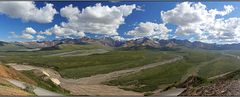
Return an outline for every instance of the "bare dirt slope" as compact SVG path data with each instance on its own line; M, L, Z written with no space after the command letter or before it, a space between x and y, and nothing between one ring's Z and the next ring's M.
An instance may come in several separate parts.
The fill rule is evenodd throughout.
M0 95L3 96L30 96L34 94L32 94L27 92L19 88L5 80L1 78L0 79Z
M1 87L0 92L1 93L0 95L21 95L22 92L22 95L29 95L34 93L29 93L25 91L22 91L28 86L26 86L27 84L32 85L35 87L32 92L33 92L37 95L42 96L40 95L44 96L48 95L49 96L55 96L55 95L59 96L59 95L50 91L35 86L33 85L36 85L36 82L35 82L20 72L16 70L13 68L2 65L0 65L0 79L1 79L3 83L4 81L9 83L9 84L5 85L7 84L1 84L0 82L0 89ZM9 86L15 86L13 87L7 87ZM9 85L10 83L12 84L10 85ZM12 90L14 91L11 91Z
M2 79L5 78L14 79L19 80L33 84L35 84L35 82L28 78L24 75L12 68L4 66L5 65L0 65L0 95L13 96L23 96L34 95L31 93L27 92L16 86L7 81L8 80Z
M34 81L27 77L23 74L22 73L17 71L18 70L13 69L13 68L2 65L0 65L0 77L5 78L13 79L18 80L32 84L36 84Z

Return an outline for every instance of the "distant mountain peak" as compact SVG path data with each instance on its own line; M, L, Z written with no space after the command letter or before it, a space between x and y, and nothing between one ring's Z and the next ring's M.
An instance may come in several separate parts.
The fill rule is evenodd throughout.
M7 42L0 41L0 47L2 47L7 44L10 44L18 46L22 46L28 48L42 48L55 46L59 44L80 44L78 45L91 44L100 45L102 46L115 48L122 47L120 48L139 49L151 48L158 49L165 49L163 50L182 48L182 47L189 48L198 48L202 49L219 50L240 50L240 44L223 44L219 45L214 43L214 44L209 43L205 43L197 41L191 42L187 40L170 39L166 40L153 38L147 38L147 37L130 40L120 41L122 40L114 40L113 38L109 37L103 37L98 39L86 37L81 37L83 38L73 39L69 38L54 40L42 41L22 42L7 43Z

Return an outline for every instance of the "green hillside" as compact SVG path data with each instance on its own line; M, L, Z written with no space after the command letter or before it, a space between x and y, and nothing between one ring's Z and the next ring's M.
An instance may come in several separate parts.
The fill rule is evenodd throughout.
M187 71L193 67L196 67L203 62L211 60L219 56L221 54L217 53L208 51L200 50L187 50L189 51L171 52L176 54L181 55L185 58L181 61L164 65L149 69L141 71L142 72L137 73L127 76L121 77L115 80L113 80L105 84L112 85L121 85L124 89L136 91L140 92L144 92L153 91L159 88L161 88L163 89L167 87L180 81L181 81L182 77L188 73L190 73Z
M174 85L185 79L191 75L195 75L206 79L210 77L222 74L227 72L236 70L240 67L238 59L225 54L222 52L238 55L238 51L220 51L182 48L181 50L173 51L162 51L155 49L130 50L126 50L112 49L105 48L99 45L86 44L82 45L74 44L62 44L58 45L57 49L47 50L43 50L27 52L0 52L1 56L0 61L6 63L15 63L26 64L45 67L52 68L58 71L63 77L68 78L79 78L91 76L98 74L102 74L109 73L115 71L127 69L141 66L166 60L169 60L178 56L183 56L182 60L176 62L163 65L141 71L127 76L123 76L114 80L104 83L110 85L119 86L124 89L129 90L140 92L150 92L154 91L158 89L164 89L169 86ZM93 53L91 52L98 49L105 50L108 52L100 53ZM91 54L85 54L90 52Z
M52 67L59 71L64 77L75 78L76 78L93 75L101 73L107 73L113 71L140 66L164 60L167 60L172 58L175 57L174 55L161 52L162 51L154 52L156 51L140 50L138 51L112 51L107 53L101 54L96 54L85 56L71 56L67 57L51 56L46 57L44 54L47 54L48 50L47 52L41 51L28 53L20 52L13 52L5 53L6 57L1 58L0 61L5 62L27 63L34 65L48 67Z
M27 48L23 46L17 45L13 43L0 42L0 51L19 51L24 49L28 49Z

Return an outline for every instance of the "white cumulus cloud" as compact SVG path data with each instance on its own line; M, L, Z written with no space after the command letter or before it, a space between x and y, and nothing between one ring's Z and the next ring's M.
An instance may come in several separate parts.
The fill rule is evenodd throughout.
M37 40L41 40L46 38L46 37L41 35L37 35L36 38Z
M180 26L191 26L191 24L196 24L201 23L212 22L214 21L216 16L218 15L222 16L226 15L230 13L234 10L234 7L230 5L223 6L225 10L221 11L214 9L207 10L207 6L201 3L196 3L186 2L182 2L184 3L177 4L175 8L172 9L165 12L163 10L161 13L161 18L162 18L164 22L168 23L172 23L177 25Z
M94 6L90 6L85 8L80 11L77 7L73 7L72 5L67 6L61 9L61 11L60 11L62 16L67 18L68 20L68 22L66 23L62 23L61 27L73 29L80 32L90 33L97 34L114 35L118 35L117 30L122 23L123 25L126 16L130 15L132 12L136 7L136 5L128 5L114 6L110 7L108 6L104 6L99 3Z
M156 37L156 36L162 39L168 39L168 32L172 31L166 27L165 24L160 24L149 22L142 22L135 28L133 29L135 30L132 30L126 33L128 35L136 37Z
M49 29L48 29L44 32L42 34L50 35L53 34L59 37L69 38L70 37L81 37L85 36L85 33L81 32L79 32L76 30L65 27L60 27L62 26L55 25L55 26Z
M61 7L60 13L62 17L65 17L69 19L73 20L78 18L77 15L80 14L80 9L79 11L78 7L73 7L73 5L71 4L67 6L66 6L62 8Z
M131 14L134 9L136 9L136 5L126 5L114 6L110 7L108 6L104 6L99 3L95 4L97 5L87 7L82 9L83 10L78 9L78 7L74 7L72 4L64 7L60 9L60 12L61 16L67 18L67 22L63 22L59 25L56 25L53 27L39 33L41 33L46 35L50 35L55 34L58 38L61 37L81 37L85 36L85 33L89 33L96 34L113 36L114 35L118 35L117 29L118 29L121 24L124 24L125 18L126 17Z
M16 38L27 39L31 40L29 39L34 39L35 37L33 36L39 32L36 31L32 28L31 27L27 27L26 29L25 27L25 31L24 29L20 35L18 35L14 32L10 32L10 34L13 36L10 38ZM36 37L39 38L39 36Z
M19 38L26 39L34 39L34 36L30 34L24 33L20 36L19 37Z
M24 21L32 21L40 23L50 23L54 19L54 15L58 13L57 12L55 8L53 8L53 4L47 3L46 4L44 7L38 8L36 6L34 2L32 1L3 1L1 2L0 3L0 14L5 14L13 18L19 18L23 20Z
M36 34L37 33L33 28L29 27L28 27L22 32L30 34Z
M173 24L177 26L175 33L175 37L183 37L194 40L205 42L226 43L230 43L238 41L240 42L238 33L240 25L239 24L239 18L232 18L224 19L223 16L225 16L229 14L233 11L234 11L234 7L231 5L227 5L223 6L224 10L210 9L209 10L205 4L200 3L182 2L184 3L177 4L176 7L170 10L161 12L161 17L164 23L169 23Z

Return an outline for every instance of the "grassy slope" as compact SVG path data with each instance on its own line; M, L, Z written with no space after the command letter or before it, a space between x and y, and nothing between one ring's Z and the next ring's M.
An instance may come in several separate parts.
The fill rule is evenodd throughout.
M139 66L145 65L147 64L156 62L166 60L173 58L173 56L160 52L144 51L140 50L142 51L116 51L98 55L87 56L77 59L78 61L79 67L74 67L76 66L70 67L71 68L66 67L60 72L61 74L71 78L74 77L78 78L79 77L88 76L97 74L102 73L106 73L114 71L119 70L136 67ZM79 65L81 65L83 66L79 66Z
M6 44L2 46L0 46L0 51L15 51L23 49L27 49L27 48L23 46L19 46L14 44Z
M133 74L128 76L122 77L116 80L111 81L107 84L114 85L119 85L124 86L123 88L135 91L142 92L153 91L159 88L162 88L166 86L167 85L173 84L181 80L182 76L186 74L188 69L201 63L202 62L207 61L213 59L219 55L213 52L196 50L191 50L193 51L189 51L175 52L173 52L181 55L184 56L184 60L178 62L160 66L142 71L138 73Z
M157 89L160 87L164 87L170 84L177 82L187 73L188 69L193 68L198 65L202 63L213 59L221 55L218 52L218 55L215 51L197 50L196 49L190 50L188 49L180 51L163 51L165 52L157 51L142 50L122 51L113 51L103 54L98 54L86 56L59 57L55 56L51 57L43 57L46 55L65 52L76 50L102 48L101 46L91 45L64 45L66 44L60 46L60 50L47 51L25 52L0 52L1 55L8 56L6 57L0 58L1 61L8 62L29 63L33 65L36 65L49 67L53 67L61 73L64 77L75 78L83 77L103 73L107 73L112 71L130 68L169 59L174 57L172 55L178 54L184 56L184 60L177 62L142 71L138 73L117 79L107 84L116 85L120 85L124 86L124 88L136 91L144 92L145 91L152 91ZM208 65L201 67L199 74L204 77L210 77L207 75L214 75L231 70L237 66L237 61L230 58L224 57L224 59L218 62Z
M227 50L223 52L231 54L235 55L240 56L240 51L238 50Z
M15 55L20 56L42 56L54 54L66 52L77 50L82 50L97 49L101 49L112 50L108 48L107 48L97 45L82 45L66 44L63 44L59 45L59 50L51 50L39 51L25 52L21 51L23 52L18 51L20 52L16 51L9 52L1 51L0 49L0 54L3 56L17 56Z
M224 56L219 60L214 62L206 65L200 68L199 72L199 76L205 78L211 77L214 76L221 74L222 74L232 71L238 70L240 67L240 62L239 64L240 60L239 59L228 56Z
M118 70L140 66L147 64L170 59L174 57L174 56L169 54L158 51L139 50L135 51L112 51L107 53L101 54L97 54L86 56L56 57L58 56L47 57L43 57L48 54L49 54L75 50L84 49L92 49L101 48L94 45L63 45L61 50L48 51L26 52L10 52L6 53L2 52L6 57L1 58L0 61L7 62L28 63L33 64L31 65L36 65L48 67L52 67L59 71L64 77L75 78L89 76L102 73L106 73Z

